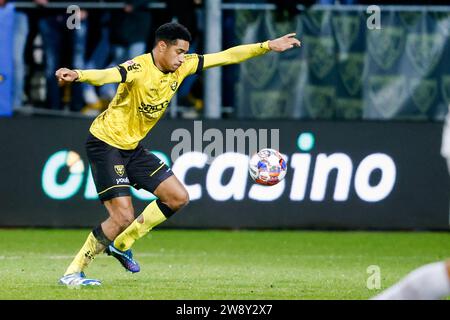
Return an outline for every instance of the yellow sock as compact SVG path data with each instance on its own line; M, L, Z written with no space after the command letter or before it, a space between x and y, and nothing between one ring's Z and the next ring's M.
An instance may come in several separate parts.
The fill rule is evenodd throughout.
M92 231L87 238L83 246L67 269L64 275L71 274L77 272L82 272L88 265L92 261L93 261L96 255L104 251L106 247L97 240Z
M114 246L120 250L125 251L131 248L135 241L140 238L147 234L153 228L163 222L167 219L158 206L157 201L152 201L144 210L139 217L138 217L119 235L118 235L114 241Z

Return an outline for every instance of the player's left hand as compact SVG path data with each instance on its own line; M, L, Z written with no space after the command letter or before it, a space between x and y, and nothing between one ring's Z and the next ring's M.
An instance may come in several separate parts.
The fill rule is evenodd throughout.
M281 52L285 51L292 48L301 46L301 42L297 39L295 37L296 33L291 33L282 37L272 40L269 41L269 47L272 51Z

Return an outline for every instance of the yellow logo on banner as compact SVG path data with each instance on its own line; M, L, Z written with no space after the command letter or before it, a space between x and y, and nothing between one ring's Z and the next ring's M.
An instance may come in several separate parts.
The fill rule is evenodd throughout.
M281 59L278 66L278 74L280 79L283 86L291 86L293 90L299 90L299 81L302 85L306 81L307 71L307 65L306 61L297 59L292 59L287 60ZM300 84L300 88L304 87ZM293 91L289 91L286 90L284 91L291 92Z
M433 12L432 15L442 34L447 37L450 35L450 12Z
M235 18L235 25L233 31L236 36L241 42L246 39L246 35L249 33L249 29L255 30L259 29L265 13L260 11L254 10L237 10L234 12Z
M114 165L114 169L116 173L120 176L124 176L123 175L125 171L124 165Z
M387 70L391 68L396 61L397 61L404 50L405 42L405 30L401 28L389 27L384 27L379 30L372 30L369 32L367 37L368 41L368 51L380 68Z
M442 55L445 43L445 37L439 34L409 34L407 37L406 51L415 69L421 76L425 76L431 73L435 69L437 64L440 60Z
M362 85L362 80L364 76L364 66L365 66L363 54L350 54L347 59L339 63L339 73L345 87L350 95L354 95L358 93Z
M353 99L339 98L337 99L336 108L336 114L337 118L341 118L349 120L360 119L362 118L363 104L363 100L357 99Z
M329 86L317 86L307 85L305 92L304 101L307 109L312 119L329 119L333 117L334 113L336 98L336 88Z
M445 102L446 104L450 104L450 75L443 75L441 78L441 91L443 98L444 96Z
M241 65L242 71L246 81L251 84L252 87L257 88L262 88L267 85L268 82L273 79L273 78L276 73L278 65L278 62L280 55L268 54L263 56L247 60L246 62Z
M431 105L434 101L437 95L438 88L437 87L437 81L429 79L414 78L409 80L410 88L410 93L412 97L413 102L422 113L426 113L429 109Z
M306 13L305 18L306 16L305 22L306 26L310 29L314 31L321 31L319 30L325 26L323 25L328 25L330 20L331 12L330 10L306 10L305 13ZM334 11L333 14L335 13Z
M333 37L327 36L318 38L309 36L305 36L305 48L307 52L307 56L308 64L315 75L320 79L322 79L327 76L335 65L335 43Z
M406 94L406 84L407 82L405 76L371 76L368 81L369 87L369 96L374 108L381 114L382 118L386 119L391 118L396 114L397 114L402 104L405 100Z
M277 118L284 117L288 116L286 109L289 104L289 96L280 90L273 90L269 91L263 90L265 91L253 91L250 95L250 107L252 111L253 116L259 119L270 118Z
M356 16L353 14L344 12L342 13L338 12L334 12L332 17L332 21L333 27L335 31L337 42L339 46L340 51L345 53L349 51L352 45L357 38L358 34L360 30L360 24L361 22L360 17Z
M399 16L401 21L405 27L410 28L415 26L420 20L422 18L426 19L426 14L424 14L421 12L398 12L398 16Z
M273 16L279 14L276 12L267 10L265 17L265 27L269 31L269 35L271 39L276 38L282 35L295 32L300 39L303 34L303 25L299 15L295 16L290 19L287 17L279 21Z

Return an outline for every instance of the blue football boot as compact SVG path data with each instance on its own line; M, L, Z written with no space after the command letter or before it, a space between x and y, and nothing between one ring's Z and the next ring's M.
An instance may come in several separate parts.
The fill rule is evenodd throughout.
M125 250L127 251L122 251L118 249L112 244L110 244L106 249L105 251L107 254L112 256L116 258L126 270L132 272L132 273L136 273L140 271L140 267L138 263L133 259L133 255L131 249Z

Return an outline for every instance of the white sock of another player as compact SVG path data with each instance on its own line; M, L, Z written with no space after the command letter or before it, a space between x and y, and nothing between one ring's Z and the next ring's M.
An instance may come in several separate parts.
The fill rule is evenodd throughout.
M373 298L373 300L437 300L450 295L450 281L448 272L446 262L437 262L435 263L427 264L411 272L404 278L394 285Z

